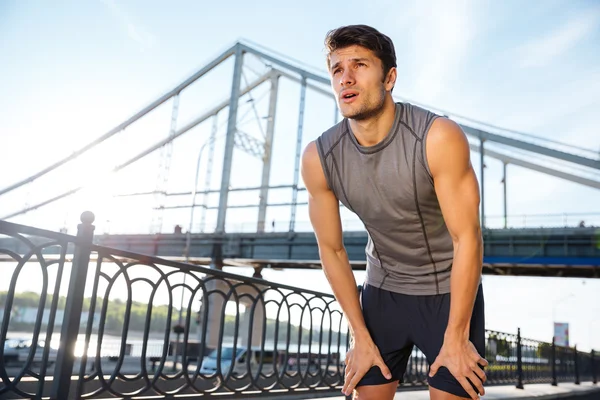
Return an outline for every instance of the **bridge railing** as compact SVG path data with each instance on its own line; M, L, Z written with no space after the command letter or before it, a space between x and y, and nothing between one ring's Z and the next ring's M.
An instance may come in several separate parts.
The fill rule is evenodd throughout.
M196 394L225 398L300 395L304 397L330 396L342 389L344 373L344 358L349 346L348 328L339 305L331 295L196 266L93 245L93 215L84 213L76 237L0 221L0 254L12 261L0 263L5 283L0 283L0 341L6 344L0 352L0 398L32 398L49 397L54 399L153 396L160 398L181 398ZM487 331L488 384L511 384L575 382L596 379L598 361L595 355L532 340L501 332ZM410 359L401 389L425 385L429 366L422 353L416 348ZM4 249L2 240L14 241Z
M512 229L545 228L569 228L592 227L600 228L600 213L596 212L589 212L585 213L555 213L533 214L512 214L505 217L502 215L486 215L486 228L495 229L501 229L505 228ZM256 232L257 225L256 222L240 222L232 221L227 223L227 232L251 233ZM289 232L290 220L275 219L266 223L265 232ZM341 219L343 231L360 231L364 230L364 224L356 217L350 217ZM312 232L313 228L309 220L305 220L297 219L294 224L294 228L295 232ZM193 225L193 232L213 232L215 228L214 224L209 223ZM141 226L138 232L145 232ZM111 233L119 233L115 231Z

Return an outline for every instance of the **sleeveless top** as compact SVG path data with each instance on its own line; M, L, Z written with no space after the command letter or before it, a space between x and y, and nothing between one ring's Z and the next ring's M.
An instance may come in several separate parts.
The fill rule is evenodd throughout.
M366 284L399 293L413 295L430 295L450 293L450 275L453 259L453 242L445 223L434 188L433 181L426 158L426 137L431 125L438 115L409 103L396 103L395 119L391 129L383 140L374 146L361 146L352 132L348 120L344 119L317 138L317 148L328 186L343 205L357 215L365 226L368 236L366 251Z

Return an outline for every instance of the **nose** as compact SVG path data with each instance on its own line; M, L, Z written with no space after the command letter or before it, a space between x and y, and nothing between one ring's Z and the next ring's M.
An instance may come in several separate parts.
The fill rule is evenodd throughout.
M340 85L344 87L345 86L350 86L354 85L355 81L354 75L352 70L350 68L346 68L348 69L345 69L340 78Z

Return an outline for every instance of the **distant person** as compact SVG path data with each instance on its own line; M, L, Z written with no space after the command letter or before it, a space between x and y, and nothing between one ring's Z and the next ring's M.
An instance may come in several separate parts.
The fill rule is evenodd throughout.
M174 228L174 234L182 234L182 227L180 225L176 225Z
M307 145L302 157L302 175L309 194L309 214L316 236L324 271L349 323L352 335L352 346L346 357L346 375L342 391L347 395L354 392L358 399L392 399L407 366L414 344L424 353L431 366L428 378L431 399L478 398L477 392L483 396L486 377L483 368L489 363L482 357L485 348L484 301L481 283L482 259L482 237L479 216L479 187L470 159L469 143L458 124L412 104L394 102L392 93L397 77L395 49L391 39L365 24L342 27L329 32L326 37L327 62L333 91L344 119ZM361 218L368 233L366 278L360 297L344 245L339 212L339 201Z
M582 219L579 224L579 227L585 227L585 223Z

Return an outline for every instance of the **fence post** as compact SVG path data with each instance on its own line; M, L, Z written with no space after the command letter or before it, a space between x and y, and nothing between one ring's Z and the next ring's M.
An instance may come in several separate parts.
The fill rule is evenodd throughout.
M523 379L522 356L522 352L521 335L520 328L518 328L517 337L517 377L518 381L517 382L516 388L520 389L524 389L523 383Z
M552 386L557 386L557 382L556 363L556 353L555 336L553 336L552 340L551 353L552 367L551 365L552 375Z
M95 218L92 212L87 211L82 213L80 219L82 223L78 225L77 242L74 247L74 253L65 307L58 352L51 395L51 400L63 400L71 398L69 394L74 361L75 357L74 352L80 326L86 279L88 270L94 230L93 222Z
M574 349L574 359L575 379L575 384L579 385L580 384L579 369L578 354L577 347L575 344Z
M595 352L592 348L591 353L591 366L592 378L593 384L597 384L596 366L595 361Z

